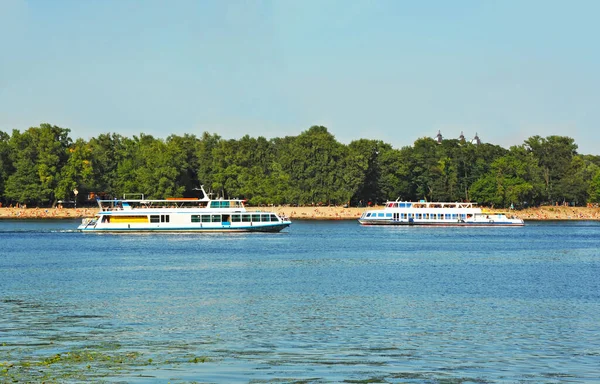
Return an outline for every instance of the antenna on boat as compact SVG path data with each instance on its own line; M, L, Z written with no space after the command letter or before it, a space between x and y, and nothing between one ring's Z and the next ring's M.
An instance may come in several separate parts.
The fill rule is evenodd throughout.
M212 195L212 193L208 194L206 192L204 189L203 185L201 185L200 188L193 188L193 190L197 191L201 191L203 195L203 196L200 197L199 200L210 200L209 194L210 195Z

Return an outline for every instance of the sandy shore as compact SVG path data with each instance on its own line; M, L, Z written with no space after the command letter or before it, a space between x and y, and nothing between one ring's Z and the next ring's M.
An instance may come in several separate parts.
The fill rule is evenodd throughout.
M600 220L600 208L574 207L552 206L543 206L536 208L531 208L515 211L516 216L525 220Z
M247 207L247 210L252 211L260 210L265 211L274 211L279 214L293 219L320 220L333 220L358 219L367 208L319 207L267 207L263 208ZM540 207L514 211L515 216L527 220L600 220L600 208L544 206ZM43 219L47 218L60 219L91 217L95 215L98 210L94 208L11 208L0 208L0 219Z
M573 207L551 206L544 206L540 207L511 211L515 216L526 220L600 220L600 208ZM383 208L381 207L367 208L316 207L274 207L273 210L292 219L321 219L325 220L346 219L358 219L365 210ZM488 209L490 211L505 212L508 210L498 210Z
M48 208L0 208L0 219L43 219L47 218L54 219L65 219L74 218L93 217L99 210L95 208Z

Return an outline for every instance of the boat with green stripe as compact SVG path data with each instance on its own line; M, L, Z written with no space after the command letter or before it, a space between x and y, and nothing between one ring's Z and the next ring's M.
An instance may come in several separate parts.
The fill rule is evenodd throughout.
M109 200L105 199L98 199L99 211L94 218L84 218L78 228L81 232L279 232L291 225L290 220L273 212L256 210L252 211L246 210L245 201L240 199L210 199L202 186L200 190L204 196L200 198L168 198L163 200L145 199L142 194L139 199L126 198Z

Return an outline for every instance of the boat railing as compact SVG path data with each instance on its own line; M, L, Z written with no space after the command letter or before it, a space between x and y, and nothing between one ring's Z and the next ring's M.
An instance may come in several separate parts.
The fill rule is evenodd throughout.
M130 199L126 200L96 200L101 211L116 211L129 210L174 208L179 209L183 209L200 208L205 209L207 208L221 210L221 209L234 210L244 209L243 200L210 200L208 201L195 198L170 198L163 200L134 200Z
M129 198L126 196L139 197L139 200L144 200L144 194L142 193L124 193L123 196L123 200L128 200L133 198Z
M468 202L414 202L392 201L388 201L385 205L386 208L395 208L428 209L459 209L474 208L478 208L476 203Z

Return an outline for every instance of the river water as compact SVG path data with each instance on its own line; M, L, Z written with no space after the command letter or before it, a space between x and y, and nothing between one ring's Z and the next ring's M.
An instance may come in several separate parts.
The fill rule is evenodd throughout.
M600 222L528 222L521 228L490 228L362 227L355 221L295 221L290 228L279 234L83 234L75 231L78 221L0 221L0 380L38 381L43 378L59 381L158 382L327 382L434 383L499 382L600 383Z

